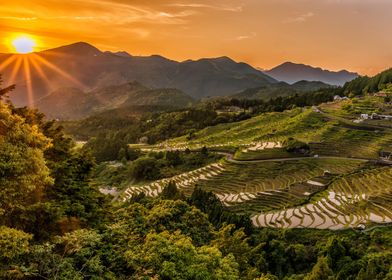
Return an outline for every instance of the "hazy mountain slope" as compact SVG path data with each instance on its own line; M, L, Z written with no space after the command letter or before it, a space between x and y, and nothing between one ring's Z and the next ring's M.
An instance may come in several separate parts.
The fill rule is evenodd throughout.
M237 91L252 87L271 84L276 82L275 80L259 71L244 63L237 63L226 56L221 58L209 59L202 59L195 61L186 61L179 64L178 71L175 76L171 85L173 87L181 89L193 96L201 97L214 96L224 96Z
M85 93L81 90L76 88L64 87L65 88L60 88L36 102L36 106L50 118L66 119L70 119L72 118L76 119L84 116L87 112L91 111L94 107L98 105L98 101L88 94Z
M226 57L209 59L202 59L195 61L176 62L157 55L147 57L133 56L122 52L118 53L102 52L93 46L82 42L32 54L27 56L30 61L31 75L30 79L26 79L22 66L13 80L11 78L13 69L17 64L17 60L11 63L1 71L6 84L13 82L18 85L17 89L13 94L12 98L16 105L27 105L27 85L31 85L33 89L33 99L37 100L55 90L64 87L74 87L86 91L90 91L100 88L115 85L124 84L130 81L137 81L150 88L177 88L197 99L202 97L227 95L251 87L261 86L277 82L274 79L244 63L238 63ZM0 64L8 59L11 54L0 54ZM21 57L19 54L14 57ZM37 65L41 70L37 70Z
M167 89L152 89L143 91L135 92L130 96L127 99L124 103L125 106L157 106L177 108L182 108L190 105L195 102L192 98L181 91L176 89L165 88Z
M84 92L78 89L72 88L63 88L55 91L39 100L36 105L41 110L50 118L69 119L79 119L95 113L113 109L123 108L147 107L157 110L172 108L183 108L191 105L194 101L192 98L181 91L176 89L150 89L136 82L115 86L111 86L98 89L88 92Z
M358 77L358 73L347 72L349 71L344 70L337 72L326 70L320 68L316 68L308 65L292 63L293 62L286 62L272 69L264 72L277 80L286 82L291 84L302 80L313 81L320 81L328 84L335 85L342 85L346 82L350 81Z
M253 99L260 99L267 100L274 97L283 96L293 95L297 93L301 93L319 90L319 89L331 87L331 86L322 82L316 82L300 81L291 85L286 83L282 82L271 85L261 87L251 88L247 89L236 94L231 97L242 99L240 98Z

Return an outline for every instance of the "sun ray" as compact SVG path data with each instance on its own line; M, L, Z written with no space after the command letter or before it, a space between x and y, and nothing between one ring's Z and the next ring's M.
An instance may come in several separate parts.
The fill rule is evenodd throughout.
M9 65L16 60L16 56L14 55L12 55L0 64L0 71L4 70Z
M32 56L28 58L30 58L30 60L31 64L36 71L40 77L46 84L48 89L51 90L51 85L50 81L48 77L43 70L41 66L36 60L33 56Z
M31 108L35 107L34 106L34 99L33 92L31 75L31 71L30 66L29 59L27 56L23 56L23 65L25 78L27 91L28 102L28 106Z
M9 79L9 83L14 85L16 77L20 69L21 65L23 61L22 57L19 54L16 59L16 61L13 67L10 78Z
M85 88L85 85L79 81L63 70L58 67L37 54L33 53L32 55L44 65L53 70L76 85L82 88Z

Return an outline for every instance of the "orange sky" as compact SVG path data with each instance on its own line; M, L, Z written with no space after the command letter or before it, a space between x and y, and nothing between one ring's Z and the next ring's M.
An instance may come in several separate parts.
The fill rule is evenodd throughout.
M388 0L218 0L211 1L197 0L22 0L0 1L0 52L10 52L9 38L22 33L31 35L38 39L37 51L78 41L86 41L103 50L125 50L134 55L160 54L176 60L195 59L202 57L213 57L227 55L238 61L244 61L261 68L270 68L285 61L299 62L334 70L346 69L365 74L373 74L392 66L392 37L389 30L392 25L392 1Z

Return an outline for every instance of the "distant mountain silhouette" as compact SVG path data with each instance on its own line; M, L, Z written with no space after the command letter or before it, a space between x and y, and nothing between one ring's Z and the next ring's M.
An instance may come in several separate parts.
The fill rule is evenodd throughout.
M302 80L311 81L318 81L326 83L332 85L343 85L347 82L352 80L359 76L357 73L347 72L349 71L344 70L337 72L326 70L320 68L316 68L308 65L300 64L290 62L286 62L270 70L263 72L277 80L286 82L292 84Z
M57 90L70 87L89 92L99 88L123 84L133 81L137 81L149 88L176 88L197 99L210 96L224 96L249 88L272 84L278 82L269 76L245 63L238 63L227 57L213 58L206 58L194 61L190 60L182 62L173 61L158 55L144 57L131 55L124 52L115 53L109 52L103 52L88 43L81 42L35 53L37 63L43 71L38 71L31 65L32 70L30 80L26 80L22 66L14 80L17 85L17 89L12 95L13 101L18 105L26 105L28 98L28 88L30 84L33 90L33 99L37 100ZM5 84L9 83L14 64L10 64L2 72ZM0 63L9 58L13 54L0 54ZM42 77L41 72L45 73L46 79ZM42 63L43 59L49 63Z

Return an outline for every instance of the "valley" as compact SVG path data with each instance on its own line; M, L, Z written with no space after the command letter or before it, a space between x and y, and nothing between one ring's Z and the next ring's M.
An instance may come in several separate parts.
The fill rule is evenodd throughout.
M387 30L392 24L392 1L348 0L168 0L146 1L114 0L12 0L0 4L0 280L339 280L392 280L392 38Z
M179 190L189 197L195 188L213 192L230 212L248 215L255 227L337 229L368 227L392 223L391 199L392 191L392 161L380 159L380 151L392 151L392 130L372 124L357 124L352 121L356 118L345 110L347 101L334 101L312 108L293 109L284 112L266 113L243 121L226 124L221 124L203 129L193 135L191 140L186 140L185 136L168 140L152 145L130 145L131 148L138 149L143 153L164 153L170 151L199 153L202 148L226 156L217 162L194 170L148 183L136 183L124 188L119 196L120 200L126 201L143 192L148 196L158 196L169 182L174 182ZM370 97L355 102L371 102L376 107L379 98Z

